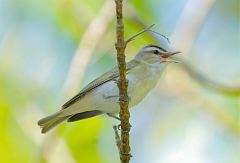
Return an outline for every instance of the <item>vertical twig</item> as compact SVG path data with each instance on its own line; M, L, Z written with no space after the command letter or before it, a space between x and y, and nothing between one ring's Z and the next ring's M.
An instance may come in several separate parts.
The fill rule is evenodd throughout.
M117 41L115 45L117 52L117 57L119 72L119 79L117 83L118 83L119 93L120 115L121 123L121 142L120 155L120 159L122 163L128 163L131 157L130 153L129 136L130 129L130 125L129 121L130 115L128 108L129 101L128 94L128 82L126 78L126 70L125 53L126 43L124 39L124 26L123 22L122 5L123 0L115 0L116 6L116 20L117 18L116 27L116 33Z

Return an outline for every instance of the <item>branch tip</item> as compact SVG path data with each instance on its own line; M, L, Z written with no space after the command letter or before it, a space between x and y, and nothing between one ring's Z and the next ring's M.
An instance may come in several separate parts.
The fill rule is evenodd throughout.
M136 37L146 32L151 31L151 29L154 25L155 27L155 24L153 24L149 26L136 34L132 36L126 41L125 42L126 45L130 42L134 40L135 40Z

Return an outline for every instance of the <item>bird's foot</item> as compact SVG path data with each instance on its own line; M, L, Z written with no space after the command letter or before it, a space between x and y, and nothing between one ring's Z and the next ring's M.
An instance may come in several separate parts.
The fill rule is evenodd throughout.
M128 96L126 100L123 100L123 102L129 102L132 100L131 96ZM120 103L122 102L120 99L120 97L117 102Z
M114 116L116 115L110 113L106 113L109 117L113 118L121 122L121 120L118 116ZM132 127L130 123L129 122L129 126L127 130L128 131L130 131L131 127ZM118 124L117 127L119 131L121 128L121 124Z
M127 132L129 132L132 126L130 123L128 129L127 127ZM122 127L120 123L119 125L117 125L118 130L122 129Z
M118 80L119 79L116 78L112 79L116 84L118 84Z
M128 101L131 101L132 100L131 96L128 96Z

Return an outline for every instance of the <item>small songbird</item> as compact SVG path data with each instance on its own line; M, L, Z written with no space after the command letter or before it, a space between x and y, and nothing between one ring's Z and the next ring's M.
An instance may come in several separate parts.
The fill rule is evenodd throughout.
M46 133L51 129L66 120L69 122L72 122L96 116L102 114L106 114L117 119L118 117L114 115L120 112L120 107L118 102L119 98L119 91L116 82L119 77L118 67L115 67L94 80L86 86L76 95L71 99L64 104L60 110L53 114L38 121L38 125L42 128L42 133ZM157 45L150 44L142 48L131 61L127 62L126 69L126 75L128 82L128 94L130 98L129 107L130 108L142 101L145 96L154 88L157 83L166 64L170 62L176 62L173 60L166 59L175 54L181 53L176 51L168 51Z

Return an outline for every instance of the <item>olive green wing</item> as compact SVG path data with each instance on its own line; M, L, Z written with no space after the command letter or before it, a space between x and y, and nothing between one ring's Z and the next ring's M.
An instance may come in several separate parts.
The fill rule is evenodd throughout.
M86 86L76 95L68 101L62 106L62 109L64 109L68 107L73 104L95 88L109 81L117 78L118 77L119 77L118 67L114 67L114 68L105 73L101 76L97 78L90 83ZM135 60L131 60L133 61L128 62L126 66L127 73L128 73L130 69L134 68L139 62Z

